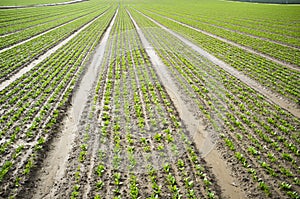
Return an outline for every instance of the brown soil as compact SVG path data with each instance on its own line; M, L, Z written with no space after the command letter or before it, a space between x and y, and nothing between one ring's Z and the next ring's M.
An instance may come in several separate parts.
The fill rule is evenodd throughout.
M23 198L59 198L69 196L73 189L68 185L74 182L74 178L77 164L71 165L69 169L67 164L76 162L82 141L83 136L81 132L86 123L92 124L94 121L89 121L87 109L91 109L92 92L98 77L100 66L111 30L118 12L117 11L106 32L93 57L88 65L71 102L71 107L68 112L68 116L64 119L62 131L57 138L54 138L51 149L40 166L42 169L37 171L35 177L31 180L30 189ZM197 110L189 97L184 94L169 70L163 63L145 37L143 32L139 27L128 11L127 11L137 31L146 52L149 57L159 79L173 103L180 118L183 122L193 139L198 150L211 169L214 176L222 190L221 198L246 198L250 194L244 192L244 186L252 186L243 176L238 176L235 169L239 169L240 165L234 160L228 165L224 159L230 154L225 153L224 146L217 141L213 131L207 128L204 118L199 117ZM166 28L149 18L151 20L176 37L205 57L262 94L268 97L271 101L280 105L299 117L299 110L293 111L290 105L278 98L268 90L263 90L259 84L209 54L179 35ZM90 138L89 145L89 155L85 163L85 167L80 169L86 173L81 178L83 193L82 198L90 198L89 192L93 189L91 185L96 183L95 174L94 170L96 166L98 149L101 149L98 132ZM143 192L141 197L144 198L151 193L151 188L146 177L140 177L139 185ZM103 178L105 183L110 182L113 177L114 168L107 168ZM104 188L105 198L111 198L114 185L110 185ZM118 171L122 174L121 181L124 184L129 184L129 172ZM158 182L164 182L165 178L158 172L157 176ZM195 172L193 167L186 162L187 171ZM180 178L178 170L175 165L173 168L176 178ZM120 191L128 196L128 191L125 186ZM185 152L181 156L185 160L190 158ZM128 143L125 142L123 137L122 142L122 146L128 147ZM112 146L104 146L104 149L110 152L108 149L112 150ZM95 123L96 124L91 127L93 131L99 123ZM182 182L178 182L179 186L184 186ZM108 135L112 143L112 135ZM103 99L100 104L103 107ZM101 114L97 119L101 120ZM106 79L103 81L108 81L106 73ZM201 189L199 186L194 189ZM251 194L255 196L256 192ZM166 192L169 190L161 190ZM142 176L145 174L138 174Z
M80 118L83 114L86 104L88 103L90 90L97 79L97 76L102 58L103 58L105 48L114 20L113 20L104 35L93 56L86 67L87 68L74 94L69 111L63 122L62 132L53 141L49 151L40 168L36 173L31 185L33 189L27 194L29 198L37 199L42 198L53 198L58 189L62 188L58 186L62 180L63 181L69 160L75 157L71 156L73 148L79 147L75 139L78 135Z
M212 137L210 137L211 133L210 133L205 130L206 126L201 121L201 119L196 116L197 114L196 109L192 108L193 104L187 103L187 101L180 90L181 90L174 81L173 78L168 71L168 69L157 55L145 37L143 33L136 23L132 17L131 18L136 28L140 38L153 65L156 71L166 89L174 104L176 108L179 113L180 117L183 121L191 134L197 147L200 152L205 158L215 175L218 180L218 184L221 186L224 196L232 198L245 198L245 194L243 192L240 188L236 186L231 186L234 182L234 178L231 176L230 171L227 167L225 162L220 156L214 147L214 142Z
M31 186L35 187L30 198L38 199L41 198L52 198L54 191L52 190L54 186L54 182L61 180L63 178L68 158L68 156L72 149L76 131L76 124L74 116L72 116L72 110L69 110L67 114L69 115L65 118L63 123L64 127L60 136L53 139L52 144L48 153L41 166L41 170L37 170L35 177L35 184Z

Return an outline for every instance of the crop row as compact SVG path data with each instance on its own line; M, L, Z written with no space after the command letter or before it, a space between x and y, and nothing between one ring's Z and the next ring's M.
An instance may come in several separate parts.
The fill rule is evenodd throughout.
M294 37L277 33L271 32L266 32L265 28L258 29L247 27L247 24L242 24L244 25L238 24L230 23L230 20L226 21L216 20L218 19L213 19L210 17L203 17L199 18L199 16L195 16L187 15L186 13L176 14L173 13L172 16L179 16L186 19L195 21L196 22L203 24L207 24L230 30L232 32L239 32L248 35L252 35L257 36L263 39L265 38L274 41L280 42L287 45L294 46L298 48L300 47L299 39L298 39ZM296 30L293 30L294 35ZM285 31L287 30L283 28Z
M7 197L18 193L30 175L32 169L39 158L40 152L51 138L58 127L61 119L64 116L66 107L68 105L73 89L77 82L83 69L83 65L87 62L91 53L99 42L102 35L109 22L115 9L110 9L101 17L81 32L69 42L46 60L32 69L29 73L24 75L6 88L1 93L1 142L1 156L0 181L1 187L0 192L2 197Z
M51 15L51 11L49 8L51 7L47 7L39 9L38 8L38 13L36 9L25 9L20 12L20 10L12 9L6 10L2 10L0 13L1 17L0 22L1 29L3 27L7 27L12 26L23 23L28 23L26 22L32 21L32 18L35 18L35 20L38 20L42 18L48 16L46 15ZM17 16L16 14L19 12L19 13Z
M276 59L289 63L294 64L299 66L300 62L297 58L300 54L300 50L285 46L258 38L254 38L244 34L235 31L224 29L224 28L211 25L212 22L208 21L207 23L203 23L198 20L193 20L186 18L181 17L183 16L174 16L174 14L171 18L179 21L183 23L199 29L213 34L229 40L260 52L275 58ZM170 16L170 14L163 11L159 13L166 16ZM298 42L299 44L299 39Z
M88 113L83 117L83 121L87 121L82 130L81 144L77 151L77 160L70 171L71 179L68 186L73 185L71 190L60 197L82 198L86 193L89 198L161 198L171 197L176 198L182 197L191 198L218 198L219 191L214 178L192 143L185 129L180 120L171 100L159 80L139 39L136 31L125 9L121 6L106 49L106 55L102 63L102 69L99 75L99 80ZM85 179L92 179L87 186Z
M252 19L245 20L231 16L232 17L226 17L220 14L214 15L210 13L203 13L193 12L189 7L188 9L180 7L180 12L175 12L179 9L175 7L164 7L152 6L150 10L160 13L167 13L170 15L178 17L185 18L184 20L192 20L201 24L208 25L206 24L227 28L233 31L243 32L244 33L257 36L284 43L290 45L299 47L299 40L297 32L298 27L293 24L290 26L288 25L287 20L291 20L291 24L295 18L286 19L284 25L279 25L278 20L276 22L269 24L270 20L262 22L256 19Z
M184 3L172 4L172 6L167 6L160 2L158 3L155 2L151 5L151 9L164 10L168 13L174 13L175 10L179 15L184 13L187 16L192 17L197 16L198 20L207 19L212 20L210 19L216 20L223 23L230 24L251 29L261 31L259 32L273 33L290 37L299 38L299 34L296 33L299 28L299 24L297 20L299 17L298 7L287 7L289 6L281 7L271 5L263 6L265 5L245 4L239 4L223 2L215 3L217 2L212 2L204 6L201 4L190 4ZM144 8L150 8L150 7L145 5ZM225 11L224 6L226 6L226 10ZM168 0L163 1L167 2Z
M30 0L20 2L17 0L4 0L1 2L1 6L30 6L37 5L35 6L39 5L40 6L44 4L55 4L64 2L68 2L69 1L61 0L42 0L38 2L37 2Z
M1 12L2 16L2 19L6 19L6 22L0 23L1 28L0 33L1 36L5 36L7 34L11 34L17 31L19 31L34 27L39 25L45 23L52 21L61 17L76 13L76 12L87 11L90 7L89 3L87 5L83 7L81 6L80 8L75 6L65 7L60 7L60 9L51 7L52 9L45 10L44 8L36 9L31 9L29 13L26 9L21 11L18 11L18 17L16 17L16 11L14 10L5 10ZM25 17L26 21L22 18L17 18L23 15L24 13Z
M85 16L89 14L96 11L96 9L92 10L93 9L85 9L87 10L80 11L76 11L73 13L67 13L65 12L61 14L63 15L57 15L57 14L50 18L46 18L41 21L38 22L41 24L37 24L33 27L28 28L25 30L19 31L17 32L4 37L1 37L0 40L1 44L0 45L0 49L2 49L30 38L37 35L65 24L73 21L74 20L80 20L80 18ZM26 22L22 24L26 25Z
M4 61L1 63L0 72L1 72L0 79L3 80L9 78L13 74L17 72L25 66L30 63L39 56L44 53L50 48L58 43L92 20L98 16L102 14L107 10L107 6L103 6L94 12L87 15L78 20L73 21L63 26L34 39L1 53L1 57Z
M22 19L16 19L15 12L11 13L4 12L6 11L1 12L2 19L6 19L5 22L0 23L1 25L1 36L3 35L17 31L19 31L39 24L47 21L47 19L48 17L50 22L52 18L57 15L62 15L64 12L61 10L57 10L53 12L40 13L39 15L31 17L30 19L27 15L27 21L23 21ZM29 14L33 15L33 13L38 13L37 11L33 12L33 11ZM21 12L18 16L22 15L23 12ZM71 12L73 11L71 10L70 10Z
M228 162L234 161L238 165L234 165L238 176L244 176L245 180L241 179L242 182L250 182L256 185L257 190L263 190L268 196L277 194L282 197L291 197L295 198L299 197L299 172L297 164L299 160L299 148L300 138L299 131L300 121L296 118L275 105L270 103L262 96L239 80L233 77L191 49L185 44L173 36L162 30L142 15L132 9L132 14L141 28L145 27L143 30L146 37L151 43L162 60L168 67L187 95L197 104L199 109L222 139L219 141L220 149L224 150L221 146L227 146L229 150L225 149L224 155ZM246 183L245 191L250 190ZM237 160L232 160L233 156Z
M257 55L252 54L243 50L239 48L226 43L219 40L196 31L178 24L162 17L154 14L150 12L145 11L149 16L172 30L174 30L191 39L198 45L202 48L206 50L210 53L224 61L233 67L246 74L253 79L259 82L263 85L293 101L297 103L298 102L300 90L299 89L299 77L300 73L294 70L275 63Z
M72 4L67 6L45 7L32 8L20 9L2 9L0 13L1 18L0 21L0 27L2 28L6 27L8 29L7 31L11 32L9 28L18 27L19 25L21 28L24 23L23 27L26 27L26 24L34 23L32 25L37 21L42 20L48 17L54 16L56 14L60 14L70 12L78 11L81 9L85 10L86 9L95 6L100 5L98 1L93 1L86 4ZM0 31L4 31L6 30L2 30Z

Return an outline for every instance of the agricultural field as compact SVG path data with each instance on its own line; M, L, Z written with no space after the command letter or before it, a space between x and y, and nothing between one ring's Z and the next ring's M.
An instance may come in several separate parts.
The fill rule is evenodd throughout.
M14 0L1 0L0 3L0 7L3 6L41 6L47 4L61 4L67 2L73 2L77 1L81 2L83 0L28 0L24 1Z
M18 8L0 9L0 156L0 198L94 198L244 198L300 198L300 5L276 5L213 0L161 0L123 1L89 0L72 4ZM26 0L22 4L1 0L0 6L58 3L65 1L49 0L38 1Z

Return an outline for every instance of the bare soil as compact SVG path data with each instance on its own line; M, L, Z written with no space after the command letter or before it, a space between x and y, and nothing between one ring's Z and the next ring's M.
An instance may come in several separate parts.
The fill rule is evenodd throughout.
M100 64L104 54L104 52L114 19L113 19L110 25L106 31L100 43L96 48L94 54L86 67L86 69L78 86L73 95L70 109L68 110L67 117L64 118L61 131L57 137L55 137L51 143L50 149L40 166L41 169L36 172L29 186L31 189L29 188L26 198L40 199L41 198L54 198L57 191L62 188L57 185L60 185L60 181L64 181L65 172L67 171L67 164L72 158L77 158L72 156L72 150L79 147L76 140L80 126L80 120L84 113L85 108L88 103L90 90L93 86L98 76Z
M75 173L77 164L72 164L77 160L79 151L83 141L82 129L87 123L91 124L94 122L89 120L88 110L92 108L91 105L92 98L91 91L93 93L100 68L100 64L103 58L109 36L117 15L117 11L94 54L93 58L91 59L74 95L68 113L63 122L62 132L51 143L50 150L44 160L40 164L39 168L30 182L23 198L60 198L69 196L72 190L68 183L74 183ZM143 47L148 55L161 83L172 101L177 113L192 137L199 154L205 159L212 172L212 180L216 180L222 191L221 198L232 198L234 199L252 197L262 197L254 191L250 193L245 193L245 190L253 190L248 187L255 186L243 176L239 176L237 170L242 166L234 159L228 164L228 156L233 155L226 153L225 146L216 140L216 136L214 132L208 128L205 119L200 117L197 109L190 98L183 93L181 87L177 84L175 79L161 60L145 37L143 32L127 10L142 42ZM299 117L299 111L283 100L279 98L269 91L261 88L259 84L201 49L184 38L149 18L151 20L205 57L245 83L252 88L266 96L269 100L279 105ZM90 137L88 153L89 155L85 163L85 168L79 168L87 174L81 176L81 185L84 192L82 198L90 198L89 192L94 189L91 185L97 183L93 170L96 166L97 156L97 150L104 146L99 145L99 136L96 132ZM144 198L150 194L151 187L146 177L143 173L139 173L140 177L139 185L142 190L141 197ZM105 183L109 183L113 177L114 168L107 168L103 178ZM106 198L112 198L114 185L111 184L102 190ZM117 170L122 174L121 182L124 184L129 184L129 173L121 170ZM158 172L157 176L158 182L164 182L165 178ZM128 188L124 186L120 191L124 194L128 195ZM194 172L192 165L186 162L188 171ZM128 146L123 135L121 144L128 148ZM181 156L185 160L191 158L184 152ZM110 145L103 148L109 152L113 150ZM176 178L180 178L178 171L173 167ZM108 81L108 76L105 72L103 81ZM112 135L109 135L109 142L113 142ZM91 127L95 131L97 124ZM100 104L100 106L103 106L103 99ZM139 90L130 92L142 92ZM101 114L97 119L101 120ZM184 186L182 181L179 185ZM144 108L146 104L142 101ZM111 161L109 158L104 161ZM201 189L199 186L194 189ZM124 101L120 103L124 106ZM168 194L164 196L168 199ZM99 109L103 107L95 107ZM167 193L168 190L163 190ZM157 160L150 160L154 162Z
M220 156L215 148L215 142L213 136L212 138L213 133L205 130L207 126L206 126L201 118L197 117L197 109L193 108L193 104L188 103L189 99L188 100L180 90L182 89L175 83L174 79L168 71L168 69L163 63L160 58L156 54L152 47L145 37L143 33L136 23L132 17L131 18L136 28L140 38L153 65L160 79L165 87L175 106L178 112L180 117L186 126L190 133L199 151L203 156L211 168L218 181L218 183L221 187L225 197L234 198L244 198L245 195L241 189L237 186L231 186L234 182L234 178L231 176L230 171L227 167L225 162Z

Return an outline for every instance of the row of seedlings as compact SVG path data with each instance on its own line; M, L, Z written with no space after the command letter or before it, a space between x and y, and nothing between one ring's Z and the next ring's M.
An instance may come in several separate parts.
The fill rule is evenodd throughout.
M5 93L13 92L12 96L18 96L14 106L5 106L6 110L0 109L6 113L1 116L1 133L1 152L2 156L1 163L1 190L5 196L14 195L27 180L35 163L38 158L39 152L53 136L53 132L59 126L59 122L65 113L66 107L69 103L72 91L82 72L84 64L99 41L104 30L112 16L113 9L101 18L96 21L52 56L52 58L60 58L55 60L50 58L30 71L31 75L25 75L9 86L1 92L1 98L5 97Z
M268 60L264 58L245 51L239 48L226 43L219 40L196 31L164 18L160 16L154 14L150 12L145 11L149 16L169 28L183 34L196 43L202 48L218 58L224 61L231 66L241 71L250 77L259 82L266 87L280 94L293 102L297 103L300 95L298 78L300 74L300 72L273 62Z
M151 41L157 52L186 92L195 102L208 120L210 120L215 129L220 132L222 137L221 144L226 145L249 174L255 171L254 184L256 184L265 191L267 195L272 194L270 190L275 189L278 194L286 194L294 197L300 194L296 192L299 185L299 180L297 177L297 162L299 158L299 150L297 146L299 143L299 133L296 132L299 127L299 120L279 107L268 102L261 96L241 82L223 71L170 35L163 31L157 28L147 28L145 32L147 38ZM152 25L145 18L138 21L142 27ZM266 186L264 180L272 184L272 188ZM174 46L174 42L168 42L176 40L178 46ZM179 52L173 49L181 49ZM260 173L261 177L257 177Z

